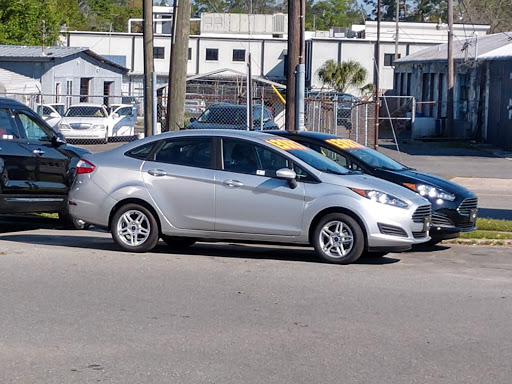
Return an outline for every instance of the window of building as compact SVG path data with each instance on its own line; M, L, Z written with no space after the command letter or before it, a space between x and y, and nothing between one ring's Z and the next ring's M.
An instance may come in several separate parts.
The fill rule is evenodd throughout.
M211 61L218 61L218 49L211 49L207 48L206 51L206 60Z
M91 78L81 78L80 81L80 102L88 102L89 89L90 85Z
M165 47L154 47L153 50L153 54L155 59L164 59L165 55Z
M189 47L188 50L188 60L191 60L192 58L192 48Z
M386 53L384 56L384 66L393 66L394 58L395 60L395 55L394 53L392 54ZM400 56L402 55L398 54L398 58L402 57Z
M245 60L245 50L243 49L233 49L233 61L244 62Z

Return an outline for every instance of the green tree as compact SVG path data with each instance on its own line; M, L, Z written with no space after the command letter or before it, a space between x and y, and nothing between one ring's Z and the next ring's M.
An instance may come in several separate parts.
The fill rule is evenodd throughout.
M321 0L317 1L311 0L306 0L306 28L310 30L328 30L332 27L336 26L343 27L349 27L354 23L361 21L360 8L355 0Z
M339 63L333 60L328 60L318 69L318 75L324 85L326 85L338 92L346 92L351 87L357 87L362 93L371 92L374 88L374 84L371 83L364 85L367 75L367 70L360 65L357 61L352 60Z
M56 44L59 35L60 25L58 16L57 0L46 0L43 2L36 0L15 1L11 0L0 0L0 44L17 45L42 45L44 36L45 45Z

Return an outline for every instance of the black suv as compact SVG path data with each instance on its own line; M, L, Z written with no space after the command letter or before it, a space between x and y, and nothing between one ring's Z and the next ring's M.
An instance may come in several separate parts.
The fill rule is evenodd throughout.
M91 152L85 149L67 144L62 135L55 132L30 108L14 99L0 97L0 214L21 213L57 212L66 228L81 229L84 224L71 218L68 212L68 205L67 194L76 174L76 165L82 155Z

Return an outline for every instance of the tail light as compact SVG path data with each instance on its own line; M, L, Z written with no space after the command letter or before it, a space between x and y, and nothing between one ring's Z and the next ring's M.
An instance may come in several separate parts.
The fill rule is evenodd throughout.
M92 163L84 159L80 159L78 163L77 164L77 174L86 174L91 173L95 170L96 166Z

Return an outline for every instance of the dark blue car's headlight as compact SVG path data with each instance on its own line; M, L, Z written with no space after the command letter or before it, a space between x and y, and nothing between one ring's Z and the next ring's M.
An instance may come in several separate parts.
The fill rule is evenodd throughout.
M453 194L446 192L439 188L424 184L403 183L404 186L410 189L424 197L429 198L436 199L440 199L450 201L454 201L456 197Z

